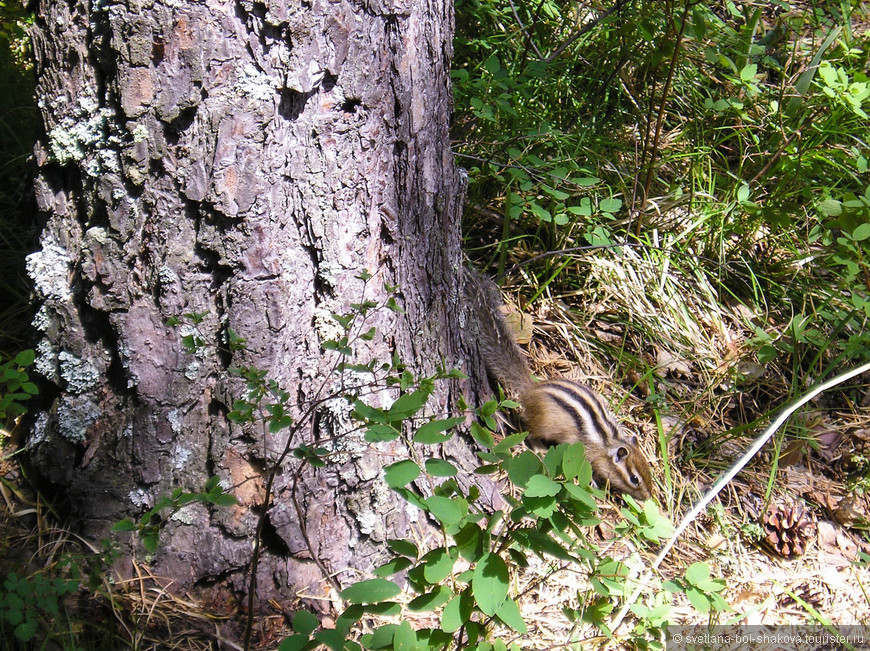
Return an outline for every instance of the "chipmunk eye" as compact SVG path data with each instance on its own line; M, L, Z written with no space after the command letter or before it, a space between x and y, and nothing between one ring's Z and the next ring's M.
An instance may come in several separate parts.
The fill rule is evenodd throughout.
M640 482L639 477L635 474L630 474L629 476L629 480L632 485L637 486L638 486Z

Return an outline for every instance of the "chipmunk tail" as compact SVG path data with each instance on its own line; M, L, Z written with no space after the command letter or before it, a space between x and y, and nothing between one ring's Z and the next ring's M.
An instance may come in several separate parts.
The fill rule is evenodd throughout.
M466 268L464 292L467 300L472 309L472 321L470 325L475 333L480 353L490 376L504 387L512 397L518 397L532 385L530 370L523 354L517 345L513 335L500 309L504 303L500 291L493 281L472 268Z

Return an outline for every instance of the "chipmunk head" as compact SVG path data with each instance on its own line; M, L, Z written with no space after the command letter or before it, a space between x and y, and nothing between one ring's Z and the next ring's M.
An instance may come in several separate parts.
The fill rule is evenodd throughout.
M653 484L650 467L646 459L637 446L637 437L633 437L635 443L629 447L624 445L618 445L611 453L609 460L610 471L607 477L613 489L629 494L639 500L645 500L653 496Z

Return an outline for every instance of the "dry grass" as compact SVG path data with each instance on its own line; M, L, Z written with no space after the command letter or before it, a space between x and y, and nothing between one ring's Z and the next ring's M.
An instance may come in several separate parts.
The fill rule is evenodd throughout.
M12 444L6 440L0 463L0 579L12 572L31 580L37 576L70 578L75 576L73 566L83 574L79 590L60 598L60 616L36 609L41 626L36 641L54 649L118 649L200 651L208 649L236 649L241 648L221 635L220 626L225 617L209 613L206 608L173 592L170 580L152 575L147 567L133 559L122 559L131 578L123 578L111 565L111 559L102 556L101 549L64 528L63 520L43 496L33 490L13 454ZM5 644L15 645L9 629ZM90 570L94 572L94 583L88 587Z
M749 344L753 323L763 317L741 304L723 306L704 275L674 264L659 249L621 248L578 258L575 268L584 289L545 293L531 310L537 327L529 347L539 376L563 375L583 379L608 398L624 419L646 431L645 451L658 470L661 508L676 523L761 431L770 413L793 401L787 369L758 363ZM835 401L823 395L811 411L797 417L775 453L772 443L731 483L709 510L689 528L660 569L662 578L681 577L690 563L704 561L712 565L712 575L727 580L725 598L735 611L720 614L721 623L734 619L749 624L805 624L825 619L839 625L870 621L870 570L855 563L859 551L870 553L866 537L869 509L866 460L870 455L870 407L848 403L841 409L831 409ZM563 570L554 570L523 603L523 612L536 628L537 648L558 648L568 632L561 605L581 606L575 601L585 585L583 577ZM805 505L811 532L805 551L789 560L779 556L764 543L762 524L772 505ZM680 596L671 619L674 624L705 624L709 621ZM571 630L571 639L590 640L598 634L593 627ZM513 286L508 294L531 294L538 289ZM639 552L645 563L650 563L656 549ZM631 558L638 550L623 548L621 556ZM662 454L661 441L666 443L667 462ZM574 284L568 273L563 285Z

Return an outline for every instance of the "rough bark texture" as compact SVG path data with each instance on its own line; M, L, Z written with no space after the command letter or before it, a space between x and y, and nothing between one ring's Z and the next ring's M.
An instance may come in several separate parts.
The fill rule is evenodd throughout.
M399 284L404 314L378 313L369 353L388 360L394 350L412 368L425 371L440 363L463 367L458 317L459 215L462 185L448 146L452 12L451 0L345 0L92 3L45 1L39 7L35 35L39 99L46 135L36 148L38 201L45 220L40 249L27 262L41 305L35 324L40 333L38 370L58 388L36 419L28 450L39 471L62 491L88 534L101 535L117 519L142 512L177 485L195 489L216 473L240 500L239 506L211 511L199 505L186 508L165 527L155 571L174 578L178 588L221 584L242 595L265 473L283 443L280 434L265 445L256 432L230 425L224 415L242 388L225 373L229 365L252 362L280 381L300 403L315 396L330 362L320 345L337 333L329 316L361 298L360 269L376 273L368 298L378 300L383 281ZM322 594L326 583L313 555L329 570L371 567L387 537L407 534L415 515L382 484L379 468L404 453L393 445L370 446L363 441L340 400L325 404L294 443L322 441L345 453L323 470L303 472L300 490L293 491L294 459L277 476L260 571L259 600L296 594ZM248 340L249 357L187 354L167 318L193 312L207 315L196 329L205 341L218 345L230 327ZM445 386L436 393L432 409L446 409L450 392ZM468 454L459 444L451 452L459 459Z

